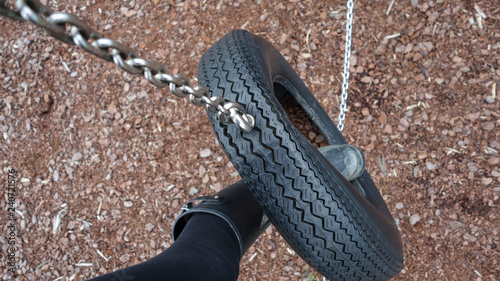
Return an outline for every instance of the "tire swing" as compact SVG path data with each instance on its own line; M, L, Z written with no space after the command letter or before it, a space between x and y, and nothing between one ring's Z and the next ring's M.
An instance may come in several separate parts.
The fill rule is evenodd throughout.
M387 280L398 274L403 266L402 245L398 229L387 207L369 174L365 171L357 178L349 182L329 162L294 126L278 101L288 93L298 102L325 137L329 145L347 144L345 139L322 107L289 64L273 46L262 38L242 30L235 30L223 37L202 56L199 66L198 75L199 83L209 89L211 96L216 95L243 105L247 113L255 117L253 130L244 133L235 126L227 126L218 121L216 114L209 111L209 117L216 135L222 147L263 208L267 216L287 242L308 264L330 280Z

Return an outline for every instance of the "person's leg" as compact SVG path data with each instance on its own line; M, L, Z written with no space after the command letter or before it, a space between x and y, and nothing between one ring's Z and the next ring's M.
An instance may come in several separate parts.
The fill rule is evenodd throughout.
M174 280L235 281L238 277L240 259L243 254L258 237L269 225L269 221L264 215L262 209L243 181L239 181L211 197L196 198L193 202L201 202L196 205L188 203L174 225L173 230L173 237L175 241L172 246L157 256L140 264L113 272L93 279L90 281L161 280L167 281ZM354 147L346 145L332 145L320 149L323 155L349 180L356 178L364 169L364 157L361 151Z
M234 232L228 223L215 215L203 213L196 213L191 217L175 242L166 250L157 256L142 263L92 279L92 281L151 280L175 281L179 280L188 281L202 280L211 281L237 281L239 270L239 264L241 256L239 242Z
M150 281L161 280L167 281L176 280L189 281L193 280L216 281L236 281L238 277L240 259L250 246L270 224L269 220L264 216L263 211L259 204L243 181L240 181L211 196L196 198L184 206L182 212L176 221L173 228L173 236L174 242L172 246L157 256L140 264L92 279L92 281L152 280Z

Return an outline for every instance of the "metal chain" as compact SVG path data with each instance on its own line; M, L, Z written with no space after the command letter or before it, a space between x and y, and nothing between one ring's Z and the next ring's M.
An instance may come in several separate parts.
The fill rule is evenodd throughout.
M19 13L20 12L14 11L6 7L6 1L8 0L0 0L0 14L8 18L20 21L22 21L24 20Z
M168 74L164 66L155 61L139 58L130 47L116 40L105 38L79 18L70 14L52 11L37 0L16 0L18 11L14 11L6 6L6 0L0 0L0 14L13 19L29 21L44 29L52 36L66 43L77 46L81 49L98 57L113 62L120 68L128 73L144 75L147 81L157 87L162 88L168 86L170 92L179 97L188 97L192 104L199 106L205 106L209 112L217 113L217 119L225 124L234 123L241 131L250 132L255 124L254 116L246 113L243 106L235 102L227 101L219 96L208 97L209 90L201 85L192 87L188 78L180 74L172 75Z
M346 116L345 114L347 106L346 101L347 101L348 93L347 91L349 86L348 82L350 69L351 46L352 34L353 9L354 3L353 5L353 0L347 0L347 11L346 34L345 51L344 58L343 81L340 107L340 111L338 119L339 119L338 127L339 131L342 131L344 127L344 121Z
M346 103L348 95L347 91L349 86L348 83L350 68L351 45L352 37L352 32L353 10L353 0L347 0L347 12L346 16L347 20L346 25L346 40L345 47L344 62L343 79L341 99L340 107L339 120L338 126L339 131L343 131L344 127L345 113L347 105ZM322 281L329 281L324 276Z
M108 61L112 61L121 69L132 74L142 74L152 84L160 88L168 86L171 93L180 97L189 96L190 101L195 105L199 106L204 105L209 111L217 113L217 119L224 123L233 123L245 132L251 132L255 122L254 117L245 113L243 106L235 102L227 102L219 96L208 97L208 89L202 86L192 87L185 76L178 74L173 76L167 73L164 67L156 61L138 58L131 48L116 40L105 38L81 20L70 14L52 11L37 0L17 0L16 4L19 11L15 11L6 7L6 0L0 0L0 14L8 18L19 20L27 20L42 28L55 38L69 44L74 44L83 50ZM342 132L344 125L349 75L353 12L353 0L347 0L347 9L346 38L342 90L338 128ZM66 26L70 26L70 34L66 34ZM91 44L88 39L94 39ZM328 280L323 276L324 281Z

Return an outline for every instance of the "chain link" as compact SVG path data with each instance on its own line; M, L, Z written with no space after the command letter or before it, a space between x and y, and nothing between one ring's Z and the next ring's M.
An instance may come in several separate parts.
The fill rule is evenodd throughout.
M345 47L344 62L343 79L341 99L340 107L339 120L338 127L339 131L343 131L344 127L345 113L347 105L346 101L347 101L348 94L347 90L349 85L348 83L350 68L351 45L352 37L353 6L354 6L353 0L347 0L347 10L346 19L347 17L346 26L346 42ZM324 276L322 281L329 281Z
M346 42L345 47L344 62L343 79L341 99L340 107L339 120L338 127L339 131L343 131L344 127L345 113L347 105L346 103L348 95L347 91L349 85L348 85L350 62L351 50L352 32L353 10L354 5L353 0L347 0L347 12L346 16L347 20L346 25ZM329 281L324 276L322 281Z
M348 89L349 85L348 83L350 68L351 47L352 33L353 9L354 3L353 5L353 0L347 0L347 11L346 34L345 51L344 58L343 81L340 108L338 127L339 131L342 131L344 128L344 121L346 116L345 112L346 112L347 105Z
M0 0L0 15L13 19L29 21L42 28L55 38L66 43L77 46L83 50L105 60L113 62L121 69L131 74L139 74L144 76L148 82L159 88L168 87L170 92L179 97L188 97L192 104L199 106L204 106L211 112L217 113L217 119L225 124L235 124L241 131L250 132L253 128L255 121L254 117L246 113L243 106L235 102L227 101L218 96L209 97L209 90L201 85L192 87L188 78L180 74L172 75L168 74L164 66L156 61L139 58L130 47L116 40L105 38L83 21L71 14L53 11L43 5L37 0L16 0L17 12L6 7L6 0Z
M10 9L6 7L6 1L8 0L0 0L0 15L2 15L5 17L16 20L20 21L24 21L24 20L18 11L15 11Z

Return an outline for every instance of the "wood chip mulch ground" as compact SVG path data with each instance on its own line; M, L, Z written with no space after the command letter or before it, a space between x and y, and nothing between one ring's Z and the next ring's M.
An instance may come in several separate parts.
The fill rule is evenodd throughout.
M147 260L171 245L171 227L183 204L192 197L211 194L241 179L217 143L203 110L150 85L141 77L125 74L113 65L53 39L37 26L0 18L0 149L2 198L0 205L2 280L13 280L7 261L9 243L8 180L12 168L16 171L15 216L16 280L83 280ZM350 142L364 151L369 169L401 230L404 245L405 267L395 280L498 280L500 273L499 231L500 157L500 4L496 1L420 1L355 1L350 85L345 135ZM194 80L199 59L207 49L230 30L242 28L262 36L274 44L297 71L332 117L337 118L341 87L346 3L342 1L285 0L273 1L214 0L46 1L52 9L76 14L105 36L130 44L141 56L163 62L171 74L182 73ZM291 250L274 228L269 228L243 258L239 280L320 280L320 276ZM321 140L312 130L308 136L318 144Z

